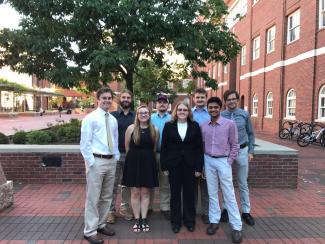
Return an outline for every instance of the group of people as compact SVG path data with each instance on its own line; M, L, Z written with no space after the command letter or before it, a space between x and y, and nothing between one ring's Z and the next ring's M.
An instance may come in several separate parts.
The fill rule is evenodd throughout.
M121 204L118 212L127 220L135 220L132 231L136 233L149 231L150 227L147 217L153 210L154 189L159 186L160 202L160 211L166 219L170 221L172 231L177 234L183 225L191 232L195 231L196 206L201 205L202 221L208 225L206 232L210 235L215 234L219 227L219 222L230 222L232 229L232 241L239 244L242 240L242 219L249 225L254 225L254 219L250 213L249 189L247 184L249 161L253 159L254 145L254 135L249 113L238 107L239 94L233 90L229 90L224 93L225 111L221 99L215 96L208 99L205 89L200 88L196 89L193 99L195 105L192 109L186 101L178 102L170 115L168 111L169 103L167 95L159 94L156 101L157 113L151 114L148 106L140 105L135 112L131 110L132 93L126 89L120 93L120 106L117 111L109 112L113 99L113 92L106 86L97 91L98 108L82 120L80 148L85 161L87 185L86 195L84 236L91 244L103 244L102 240L98 233L111 236L116 232L108 225L115 223L116 213L116 200L118 185L121 184ZM232 164L236 164L237 179L239 190L242 214L241 216L236 200L232 176ZM222 192L222 209L219 204L219 184Z

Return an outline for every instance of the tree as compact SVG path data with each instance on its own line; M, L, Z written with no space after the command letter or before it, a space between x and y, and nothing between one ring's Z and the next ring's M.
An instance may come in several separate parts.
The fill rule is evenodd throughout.
M16 0L5 0L23 16L20 23L20 29L14 30L4 29L0 31L0 66L9 65L13 70L24 73L35 74L41 79L46 79L65 88L78 86L82 80L90 90L97 89L101 84L106 84L112 80L121 79L125 80L128 89L133 90L134 75L137 71L137 63L143 58L149 58L159 66L164 66L164 50L173 50L177 53L183 54L191 69L196 65L204 68L205 62L215 61L228 62L237 55L240 47L234 36L228 29L222 19L227 12L226 7L223 0L159 0L117 0L113 1L101 0L30 0L26 1ZM205 72L196 72L193 68L192 73L193 78L203 77L211 87L216 86L215 81L210 79Z

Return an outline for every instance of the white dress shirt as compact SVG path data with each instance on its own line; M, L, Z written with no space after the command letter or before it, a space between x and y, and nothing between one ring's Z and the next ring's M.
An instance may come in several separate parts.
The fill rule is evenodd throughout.
M187 126L188 126L187 122L181 123L183 122L177 122L177 124L178 132L182 140L183 141L184 141L186 134L187 130Z
M81 131L80 150L85 160L90 168L95 162L94 154L109 155L113 155L116 160L119 160L120 154L118 148L118 126L116 118L110 114L108 116L112 138L114 151L110 153L107 140L107 135L105 121L105 116L106 112L99 107L84 118L82 122Z

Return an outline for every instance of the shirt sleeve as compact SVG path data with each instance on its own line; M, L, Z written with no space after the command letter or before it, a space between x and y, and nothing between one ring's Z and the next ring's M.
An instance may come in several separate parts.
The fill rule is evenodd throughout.
M95 162L95 158L94 158L92 149L91 145L93 133L92 134L91 122L89 119L85 118L82 122L81 131L80 150L84 158L84 159L90 168Z
M250 116L251 115L247 114L246 125L246 130L248 138L248 153L253 154L254 152L255 137Z
M230 164L234 163L233 162L236 158L238 154L240 147L239 143L238 142L238 133L236 124L233 121L230 125L229 131L229 135L230 153L228 159L228 163Z
M120 153L118 147L118 126L117 121L114 116L114 133L113 131L114 140L115 144L114 142L114 158L118 161L120 158Z

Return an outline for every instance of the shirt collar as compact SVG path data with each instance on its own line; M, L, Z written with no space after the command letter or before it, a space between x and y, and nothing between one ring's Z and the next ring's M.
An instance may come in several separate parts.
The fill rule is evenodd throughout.
M195 111L206 111L207 113L207 107L206 106L202 108L199 108L195 106L193 109Z
M167 116L168 114L168 112L165 112L162 117L157 111L157 115L159 118L163 118Z
M217 121L216 120L216 124L221 125L224 123L224 118L220 115ZM212 121L210 119L209 124L210 125L212 125Z
M99 107L98 106L97 111L100 115L105 115L106 113L110 114L110 113L105 111Z
M120 107L117 111L120 116L122 112L124 115L124 112ZM129 110L128 114L126 116L130 115L129 114L133 115L134 112L130 110Z

